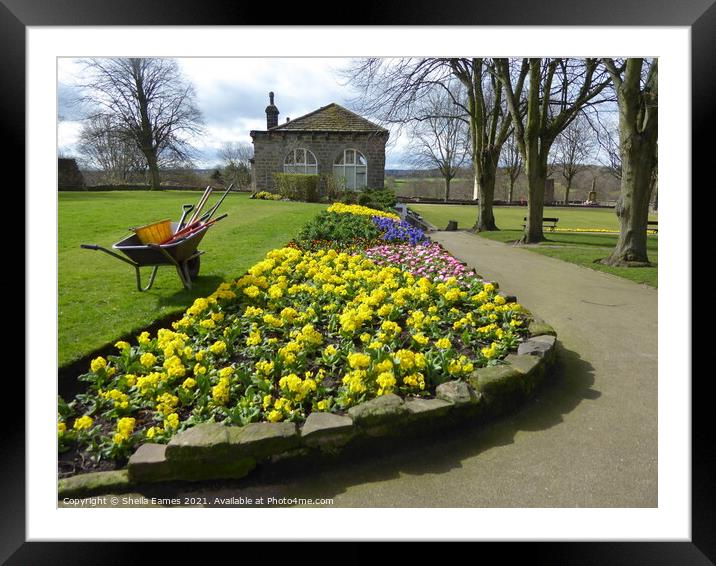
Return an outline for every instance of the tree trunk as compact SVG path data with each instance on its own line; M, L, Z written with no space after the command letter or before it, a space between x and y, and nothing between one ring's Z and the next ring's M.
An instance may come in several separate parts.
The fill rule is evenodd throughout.
M510 179L509 189L508 198L508 203L512 203L513 202L514 188L515 181L511 176Z
M636 136L632 136L623 155L622 168L621 191L615 210L620 222L620 234L615 248L609 257L602 262L614 266L645 266L650 265L647 253L647 226L649 206L652 188L653 154L653 147Z
M527 219L524 233L521 239L521 243L538 243L544 240L543 227L544 192L547 175L546 159L542 165L540 158L532 159L531 160L528 153L528 190Z
M478 217L476 223L473 228L474 232L493 231L499 231L494 218L493 206L496 177L496 168L493 164L495 161L488 157L482 160L478 185L479 194L478 213Z
M571 179L568 179L567 184L565 190L565 200L564 202L565 206L569 206L569 195L571 187Z
M144 152L146 157L149 171L150 179L151 190L161 190L160 177L158 163L156 156L152 150L148 150Z
M448 203L450 196L450 188L451 180L449 177L445 177L445 191L444 202Z
M620 232L616 247L602 263L614 266L650 266L647 251L647 227L650 199L657 165L658 121L658 61L653 62L643 91L641 85L643 58L627 59L624 80L616 79L619 105L620 151L622 170L620 195L615 210L620 222Z

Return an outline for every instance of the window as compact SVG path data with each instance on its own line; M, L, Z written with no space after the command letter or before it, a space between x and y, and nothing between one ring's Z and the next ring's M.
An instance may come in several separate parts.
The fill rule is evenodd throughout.
M346 189L354 189L365 188L367 185L367 162L365 156L355 149L345 149L336 160L334 166L334 177L345 179L345 185Z
M284 172L287 173L310 174L317 174L317 161L315 156L310 150L299 148L290 151L287 155L284 162Z

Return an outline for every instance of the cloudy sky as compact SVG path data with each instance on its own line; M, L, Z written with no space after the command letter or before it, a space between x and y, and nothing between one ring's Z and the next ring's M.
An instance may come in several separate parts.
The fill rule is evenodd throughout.
M198 105L205 119L205 134L192 142L201 156L195 161L198 167L211 167L218 163L217 151L224 142L251 142L249 131L266 129L265 108L268 104L268 91L275 91L275 103L280 112L279 120L282 124L288 116L293 119L333 102L350 108L350 99L356 94L338 73L350 60L337 58L200 58L177 58L180 68L196 89ZM76 85L83 82L81 59L59 58L58 63L58 149L62 154L76 155L75 144L82 125L82 112L70 103L77 92ZM387 151L387 168L405 168L402 152L406 142L392 131L392 142Z

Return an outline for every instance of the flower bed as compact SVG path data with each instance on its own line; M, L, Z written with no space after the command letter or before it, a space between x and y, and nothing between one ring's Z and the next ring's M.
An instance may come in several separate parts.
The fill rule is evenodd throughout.
M437 243L429 243L421 246L415 246L407 244L397 245L381 245L369 248L364 253L379 265L391 265L399 267L419 277L425 277L445 281L452 277L462 280L476 277L475 272L446 251Z
M317 247L313 252L290 247L273 250L241 278L221 285L210 297L197 299L172 329L160 329L155 337L143 332L135 344L117 343L117 355L93 360L89 372L80 377L89 387L69 404L60 399L58 431L60 450L66 452L73 471L97 468L101 461L122 465L137 446L145 442L166 443L177 433L206 421L242 425L258 422L302 422L312 413L343 413L373 398L397 394L404 398L434 397L438 385L450 380L466 380L475 369L496 365L526 337L530 315L517 303L505 301L492 283L484 282L436 244L416 246L387 243L356 254Z

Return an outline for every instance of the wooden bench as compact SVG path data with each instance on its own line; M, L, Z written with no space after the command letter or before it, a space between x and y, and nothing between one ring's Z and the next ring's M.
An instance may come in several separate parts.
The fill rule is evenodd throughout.
M547 225L550 231L554 231L558 222L559 218L551 217L542 217L543 226ZM526 227L527 217L523 217L523 229Z
M654 233L658 233L658 221L648 221L647 224L647 232L651 231Z

